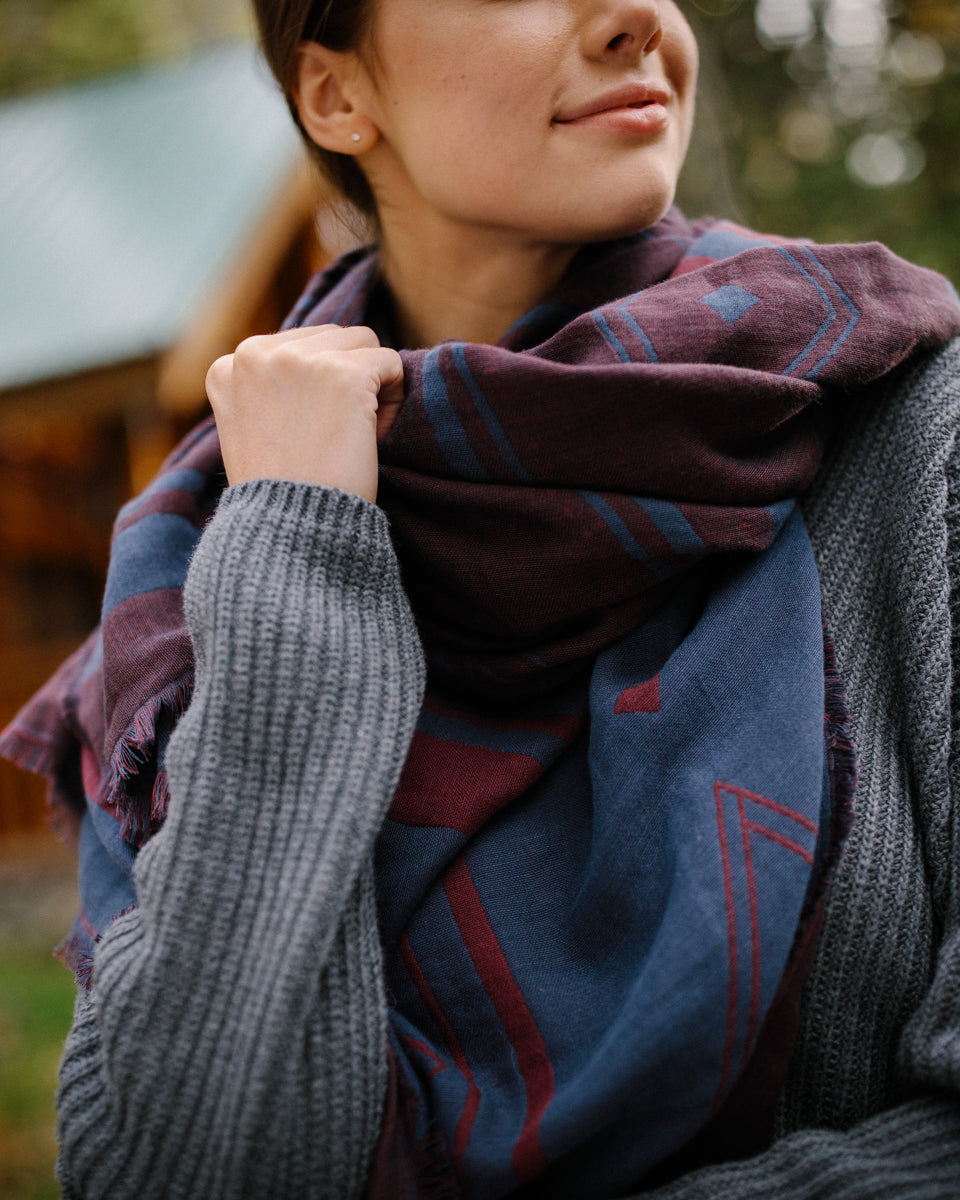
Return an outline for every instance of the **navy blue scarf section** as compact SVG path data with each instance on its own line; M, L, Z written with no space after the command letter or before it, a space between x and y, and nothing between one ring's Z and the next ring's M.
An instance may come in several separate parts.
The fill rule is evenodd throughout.
M824 665L818 581L802 519L789 501L772 512L769 551L719 570L706 597L696 584L596 658L585 691L575 688L512 718L479 715L428 696L401 784L378 844L377 874L392 1007L393 1046L419 1096L423 1137L434 1119L442 1126L455 1170L474 1196L499 1196L547 1173L550 1195L613 1196L693 1138L722 1105L750 1058L790 958L805 904L816 888L829 842L830 781L824 732Z

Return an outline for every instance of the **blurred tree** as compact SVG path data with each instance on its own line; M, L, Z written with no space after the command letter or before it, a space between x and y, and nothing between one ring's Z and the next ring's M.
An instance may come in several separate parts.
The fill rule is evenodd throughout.
M960 279L960 222L955 218L960 194L960 161L956 149L960 118L960 4L951 0L765 0L689 0L704 53L705 81L698 135L681 197L690 208L717 210L762 228L829 241L879 239L905 256ZM726 163L722 178L716 163Z
M251 25L245 0L150 0L150 4L135 0L0 0L0 96L54 85L188 51L207 42L249 32Z

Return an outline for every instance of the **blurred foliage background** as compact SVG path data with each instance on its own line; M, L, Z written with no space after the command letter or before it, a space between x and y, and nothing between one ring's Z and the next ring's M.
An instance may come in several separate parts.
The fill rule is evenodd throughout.
M684 182L684 202L691 211L719 211L759 228L820 241L881 240L906 257L960 279L960 154L960 2L956 0L689 0L686 6L700 36L704 67L698 134Z
M880 239L905 256L960 279L960 154L956 153L960 125L960 0L679 0L698 32L704 64L698 130L679 198L689 212L730 216L761 229L827 241ZM251 20L243 0L7 0L0 0L0 95L8 95L183 53L209 42L250 32Z
M0 0L0 96L40 89L181 54L214 41L249 33L253 27L244 0L97 0Z

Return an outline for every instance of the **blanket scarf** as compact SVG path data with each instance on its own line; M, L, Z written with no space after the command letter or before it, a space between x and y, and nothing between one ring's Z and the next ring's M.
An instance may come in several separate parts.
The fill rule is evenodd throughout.
M825 416L922 348L943 343L960 325L958 301L946 281L875 246L819 246L758 235L721 220L689 223L674 209L651 231L581 251L560 284L492 346L451 342L403 354L406 402L380 449L380 491L429 663L428 692L399 786L377 846L376 873L390 1005L390 1061L404 1100L390 1104L378 1163L389 1163L406 1128L412 1145L441 1147L450 1169L422 1187L488 1200L509 1194L592 1197L621 1194L683 1155L750 1095L768 1114L790 1048L784 999L795 995L815 931L816 908L850 808L854 768L840 689L824 641L816 564L797 503L819 468ZM180 445L151 487L119 513L100 628L4 732L3 753L51 776L54 810L80 828L82 910L63 955L87 982L95 944L113 918L135 901L129 872L137 849L163 822L167 799L163 757L168 735L191 695L194 666L180 598L189 558L224 485L215 428L208 420ZM287 325L374 321L381 296L375 254L355 251L313 280Z

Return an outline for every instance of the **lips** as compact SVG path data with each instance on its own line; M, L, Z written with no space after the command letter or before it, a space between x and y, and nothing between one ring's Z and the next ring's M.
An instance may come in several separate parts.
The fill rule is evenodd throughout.
M651 81L624 85L579 104L563 110L553 118L555 124L568 124L605 113L633 109L642 109L653 105L657 105L665 108L671 100L671 90L665 85Z

